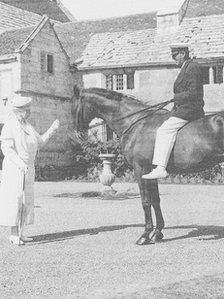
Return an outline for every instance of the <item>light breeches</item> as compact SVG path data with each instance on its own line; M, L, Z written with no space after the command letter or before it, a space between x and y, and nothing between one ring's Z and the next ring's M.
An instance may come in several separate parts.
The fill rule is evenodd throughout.
M170 155L174 145L176 138L178 130L188 123L188 121L180 118L175 117L171 117L163 123L157 130L155 145L154 150L153 163L154 165L166 167L168 163Z

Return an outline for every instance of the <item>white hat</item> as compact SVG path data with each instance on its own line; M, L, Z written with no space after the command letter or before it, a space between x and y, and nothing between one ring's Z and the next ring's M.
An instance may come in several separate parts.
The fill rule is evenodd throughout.
M22 96L18 94L14 93L11 102L12 107L17 108L23 108L23 107L31 104L32 100L32 98L30 97Z

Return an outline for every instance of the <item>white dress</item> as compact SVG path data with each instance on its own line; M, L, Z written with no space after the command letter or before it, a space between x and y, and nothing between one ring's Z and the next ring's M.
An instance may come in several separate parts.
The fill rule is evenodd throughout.
M17 226L22 216L24 224L33 224L34 220L34 186L35 172L34 163L38 145L42 144L42 138L29 123L21 124L13 113L12 113L2 128L1 139L1 148L4 155L2 166L2 172L0 190L0 225L9 226ZM28 167L28 171L26 175L19 169L19 165L24 162Z

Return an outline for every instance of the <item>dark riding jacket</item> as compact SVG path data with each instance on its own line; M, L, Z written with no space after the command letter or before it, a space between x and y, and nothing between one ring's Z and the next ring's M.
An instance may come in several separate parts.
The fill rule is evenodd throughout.
M183 66L175 81L174 86L174 106L171 112L171 116L177 117L186 120L190 121L204 117L204 112L203 108L204 104L203 97L203 84L201 71L198 63L190 59L188 59Z

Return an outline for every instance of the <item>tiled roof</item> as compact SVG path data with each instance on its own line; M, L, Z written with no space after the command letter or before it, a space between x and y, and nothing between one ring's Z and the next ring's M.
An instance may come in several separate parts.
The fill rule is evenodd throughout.
M80 22L55 25L55 29L64 48L73 62L81 55L88 43L91 37L92 36L97 33L114 32L120 31L135 30L154 28L156 27L156 13L148 13L144 14L140 14L129 16L105 19L101 20L84 21Z
M186 42L190 44L192 49L192 55L198 58L224 57L224 14L222 15L213 15L205 17L193 18L185 20L181 25L178 32L177 40L181 42Z
M0 0L0 2L19 8L25 11L32 12L39 15L48 15L50 19L56 20L62 22L70 22L70 20L60 7L57 5L56 1L48 0Z
M130 65L137 65L151 63L172 63L169 45L173 42L188 42L191 46L192 50L192 54L198 58L224 57L224 14L222 15L216 15L186 19L183 20L176 34L166 35L160 35L156 33L156 29L151 29L135 31L99 34L92 37L80 60L83 61L79 66L79 68L87 68L108 67Z
M216 15L220 14L224 14L224 1L222 0L190 0L187 8L187 12L186 13L185 18L189 18L203 16Z
M55 28L61 41L71 60L73 62L80 57L88 44L92 36L99 33L129 31L145 30L153 28L156 28L156 12L152 12L150 13L140 14L116 18L111 18L109 19L80 22L58 25ZM224 0L189 0L186 13L185 18L199 17L201 14L205 15L218 14L224 14Z
M24 27L31 26L36 24L40 21L42 17L36 14L16 8L12 6L7 5L0 2L0 32L9 29L19 28Z
M20 46L30 34L33 30L36 27L28 27L26 28L18 29L16 30L6 31L0 34L0 55L3 55L10 54L14 53L16 49L20 47Z

